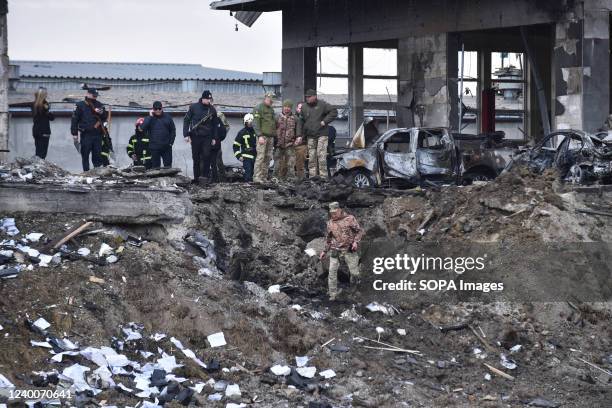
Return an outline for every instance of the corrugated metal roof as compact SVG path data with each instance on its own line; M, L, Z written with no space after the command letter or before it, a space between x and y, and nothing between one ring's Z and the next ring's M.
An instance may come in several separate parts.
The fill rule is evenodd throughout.
M171 80L217 80L248 81L262 81L262 74L206 67L196 64L133 63L48 61L20 61L11 61L11 64L19 65L19 73L22 78L68 78L110 80L135 80L148 81Z

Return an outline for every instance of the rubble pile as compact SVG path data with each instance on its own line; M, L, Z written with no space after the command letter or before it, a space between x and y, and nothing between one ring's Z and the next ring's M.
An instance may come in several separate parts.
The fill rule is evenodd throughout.
M0 387L70 390L72 405L85 406L331 407L464 406L606 406L612 382L611 308L609 303L434 303L411 293L396 302L374 301L360 288L349 290L334 303L326 299L326 268L316 256L323 247L328 203L338 201L359 219L366 231L363 250L365 260L374 243L412 242L512 242L577 241L610 242L612 200L609 191L566 189L552 176L537 177L518 169L492 182L424 190L358 190L337 184L307 181L294 185L217 184L206 188L186 186L195 210L182 224L92 223L78 231L88 221L66 214L0 213L0 270L19 268L15 279L0 279ZM47 267L41 267L40 253L52 257ZM49 249L78 230L54 251ZM369 274L369 265L362 265L362 273ZM346 286L346 275L341 275L341 285Z

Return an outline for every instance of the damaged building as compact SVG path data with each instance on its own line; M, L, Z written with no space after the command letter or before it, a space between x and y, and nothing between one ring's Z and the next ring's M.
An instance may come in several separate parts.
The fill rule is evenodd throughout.
M538 139L551 130L579 129L591 132L601 128L610 111L610 14L612 2L592 0L534 1L525 0L493 1L439 0L434 2L382 0L375 4L361 0L349 1L283 0L224 0L211 3L213 9L237 12L235 17L251 25L261 12L282 11L283 27L282 71L283 93L287 98L302 99L305 89L317 87L317 49L323 47L348 47L348 90L352 131L356 130L362 122L364 107L363 88L364 80L390 78L364 74L363 63L364 48L384 48L397 50L397 102L386 108L396 110L398 127L425 126L443 126L458 130L467 113L475 115L475 130L479 132L493 131L501 113L520 118L519 128L525 139ZM509 71L504 73L492 64L492 54L516 53L521 55L522 75ZM492 88L510 95L512 87L525 98L518 107L501 112L490 97ZM475 52L478 67L476 79L463 76L462 56ZM474 83L471 89L475 96L474 106L470 107L461 103L461 89L468 78Z

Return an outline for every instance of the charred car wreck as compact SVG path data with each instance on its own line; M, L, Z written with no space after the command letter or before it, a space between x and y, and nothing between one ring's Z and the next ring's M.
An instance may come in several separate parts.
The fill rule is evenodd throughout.
M508 166L508 170L516 164L523 164L536 173L541 173L545 170L551 168L556 169L561 180L575 184L585 184L596 182L607 184L612 183L612 141L605 132L601 138L583 131L573 130L556 131L542 139L535 147L526 150L516 156Z
M498 133L480 136L451 134L447 128L399 128L387 131L368 148L352 150L336 156L335 177L359 187L396 185L401 186L413 186L431 183L468 183L475 180L489 180L497 176L507 165L515 149L506 145L501 141L503 134Z

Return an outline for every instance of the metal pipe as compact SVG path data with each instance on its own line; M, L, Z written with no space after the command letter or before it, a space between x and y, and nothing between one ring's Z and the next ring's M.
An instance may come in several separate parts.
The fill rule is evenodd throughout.
M458 130L460 134L462 131L462 126L463 106L463 94L464 82L463 78L464 74L464 60L465 46L462 42L461 54L460 73L460 84L459 107L459 122Z

